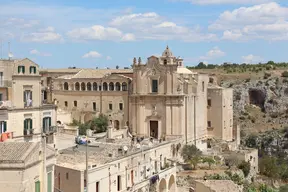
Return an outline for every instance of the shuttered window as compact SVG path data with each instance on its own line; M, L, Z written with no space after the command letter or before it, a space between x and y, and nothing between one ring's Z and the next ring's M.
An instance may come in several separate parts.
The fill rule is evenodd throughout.
M35 192L40 192L40 181L36 181L35 184Z

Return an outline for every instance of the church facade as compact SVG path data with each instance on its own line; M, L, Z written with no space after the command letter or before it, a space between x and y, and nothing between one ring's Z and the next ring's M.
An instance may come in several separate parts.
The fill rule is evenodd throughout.
M215 138L227 141L233 141L233 94L232 89L225 89L221 87L213 85L209 82L209 78L208 74L195 73L191 71L183 66L183 59L175 57L168 46L160 57L152 56L148 58L147 63L142 63L140 57L138 61L134 57L133 66L133 85L132 92L129 96L130 112L129 118L130 128L133 134L146 137L149 136L159 139L178 138L183 138L186 143L192 143L201 149L207 148L207 141L212 138ZM225 107L224 100L228 104Z

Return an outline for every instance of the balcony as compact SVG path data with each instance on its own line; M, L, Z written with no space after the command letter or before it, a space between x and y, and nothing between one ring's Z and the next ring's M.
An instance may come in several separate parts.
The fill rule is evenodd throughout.
M29 136L27 137L32 136L33 136L34 132L34 129L27 129L23 131L23 135L25 136Z
M12 81L8 80L0 80L0 87L12 87Z
M11 101L7 100L8 101L0 101L0 109L3 109L12 108L13 106Z
M32 107L33 105L33 101L32 100L24 102L24 108Z
M43 133L48 134L52 134L57 132L57 128L59 127L55 126L51 126L49 127L43 127Z

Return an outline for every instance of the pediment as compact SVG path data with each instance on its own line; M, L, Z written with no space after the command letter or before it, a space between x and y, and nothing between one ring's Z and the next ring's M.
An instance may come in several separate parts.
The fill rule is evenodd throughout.
M30 66L34 66L38 67L38 64L37 64L31 60L27 58L23 59L17 62L19 63L16 64L20 65L24 65L27 66L28 65Z

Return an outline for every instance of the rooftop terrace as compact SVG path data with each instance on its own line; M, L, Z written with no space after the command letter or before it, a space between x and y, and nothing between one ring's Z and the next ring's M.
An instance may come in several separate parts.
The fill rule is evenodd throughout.
M169 143L169 141L164 141L160 142L156 140L150 141L150 139L145 139L139 143L135 142L132 146L131 138L111 140L113 142L106 141L106 139L96 140L98 141L92 141L88 146L88 162L89 166L94 168L99 166L127 156L159 146ZM59 151L59 155L57 157L57 165L65 167L74 169L83 170L86 168L86 145L74 145L76 146Z

